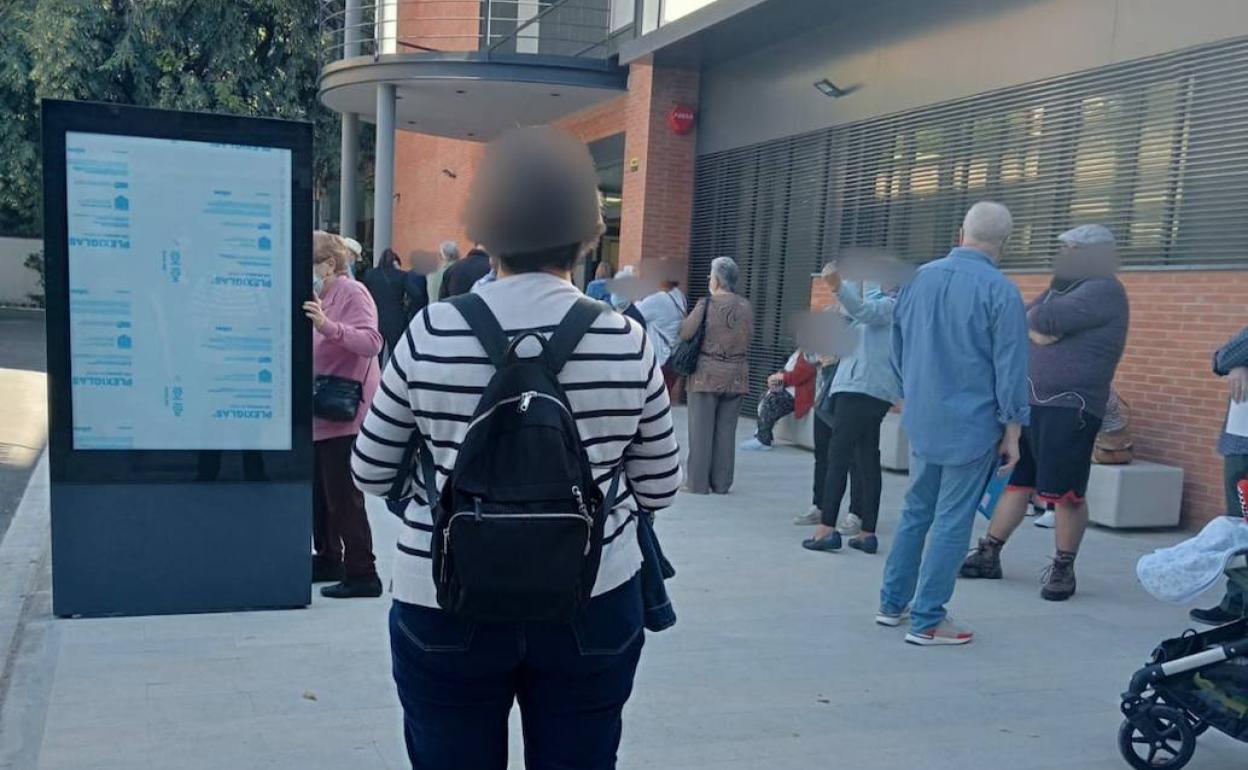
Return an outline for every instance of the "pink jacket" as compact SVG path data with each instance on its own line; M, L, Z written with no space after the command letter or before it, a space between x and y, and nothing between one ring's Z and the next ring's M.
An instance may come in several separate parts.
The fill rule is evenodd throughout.
M378 328L378 318L374 301L363 284L341 275L331 282L321 299L325 313L329 320L321 330L313 332L313 369L315 375L332 375L353 379L363 383L363 400L353 422L336 422L313 418L313 440L317 441L357 434L375 394L380 378L379 354L382 347L382 338Z

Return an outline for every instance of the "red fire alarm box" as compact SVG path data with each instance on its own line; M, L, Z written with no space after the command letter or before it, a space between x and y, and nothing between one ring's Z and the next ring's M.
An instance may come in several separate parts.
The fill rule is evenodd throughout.
M694 108L686 105L679 104L672 107L667 114L667 122L672 131L676 134L682 136L688 134L694 127L696 120L696 114Z

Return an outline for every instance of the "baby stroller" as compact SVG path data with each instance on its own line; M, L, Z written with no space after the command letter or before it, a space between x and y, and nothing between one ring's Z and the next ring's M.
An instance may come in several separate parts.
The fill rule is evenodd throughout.
M1241 741L1248 742L1248 618L1241 619L1199 634L1190 630L1179 637L1163 641L1153 654L1151 663L1135 673L1127 691L1123 694L1121 707L1125 719L1119 731L1119 748L1129 765L1140 770L1178 770L1189 762L1195 752L1197 738L1211 727ZM1227 579L1248 590L1248 566L1233 566L1226 571ZM1241 504L1248 519L1248 482L1241 482L1239 488Z

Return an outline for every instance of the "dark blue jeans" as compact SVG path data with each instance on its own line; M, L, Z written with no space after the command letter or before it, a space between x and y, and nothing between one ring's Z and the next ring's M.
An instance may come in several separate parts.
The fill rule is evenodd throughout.
M641 590L637 578L591 601L585 610L570 624L478 624L436 609L395 602L391 611L391 638L394 675L403 709L407 751L414 770L505 770L508 762L508 716L514 701L521 711L527 770L613 770L622 733L622 710L630 695L643 643Z

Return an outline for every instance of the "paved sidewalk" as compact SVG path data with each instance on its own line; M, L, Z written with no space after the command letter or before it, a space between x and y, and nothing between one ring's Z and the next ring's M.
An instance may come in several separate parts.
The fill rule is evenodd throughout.
M1125 767L1116 750L1118 695L1157 641L1185 628L1184 610L1157 604L1136 585L1133 569L1138 555L1179 538L1176 533L1126 535L1090 532L1080 564L1080 594L1067 604L1040 601L1036 581L1051 545L1051 534L1026 525L1005 553L1005 582L961 584L952 610L981 634L967 649L918 649L902 644L902 632L872 625L884 555L808 553L798 543L810 529L794 527L789 519L808 504L812 455L797 449L739 455L737 485L730 497L684 497L660 518L660 535L680 574L671 585L680 621L674 630L650 637L626 725L621 770L776 770L820 768L958 770L1118 769ZM30 770L248 770L254 768L393 770L406 767L387 658L386 600L317 601L305 611L66 621L47 619L46 574L40 593L33 596L0 725L0 766ZM1248 748L1212 733L1201 739L1192 770L1240 770L1248 758ZM885 486L883 533L886 548L905 480L889 474ZM387 562L395 528L385 512L374 515L379 554Z

